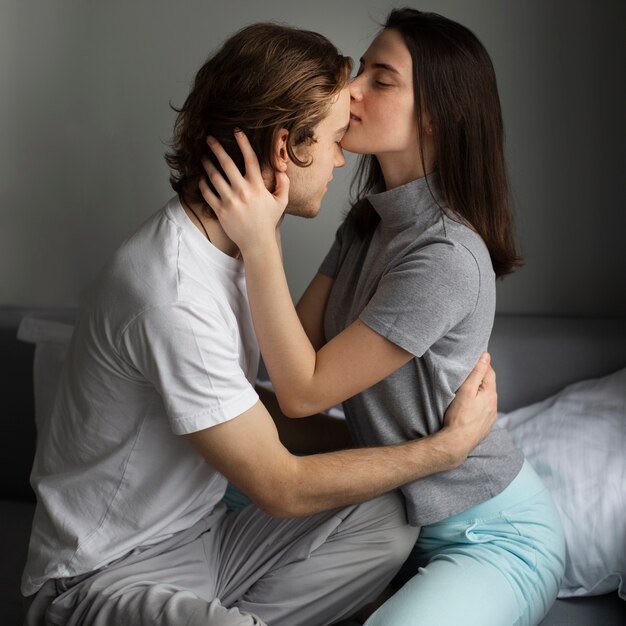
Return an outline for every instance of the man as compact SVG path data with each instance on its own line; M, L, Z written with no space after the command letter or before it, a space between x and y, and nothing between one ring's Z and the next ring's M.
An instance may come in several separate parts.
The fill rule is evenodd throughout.
M409 553L418 532L407 525L401 499L392 490L409 481L459 465L490 428L495 418L494 378L486 360L479 363L448 412L448 425L434 436L395 447L344 451L296 457L281 444L273 421L254 390L259 355L245 292L243 267L236 248L202 202L197 187L206 150L205 137L213 134L236 156L231 129L246 130L265 170L270 188L277 154L291 178L290 212L313 216L318 210L333 168L344 164L339 143L348 123L348 61L321 35L262 23L235 34L198 72L191 93L179 113L172 152L167 157L177 195L122 246L99 277L83 306L70 346L53 415L41 434L31 478L38 500L22 587L29 606L26 623L77 625L150 624L280 625L327 624L345 618L383 589ZM258 505L227 514L221 501L229 478ZM477 391L481 380L488 391Z

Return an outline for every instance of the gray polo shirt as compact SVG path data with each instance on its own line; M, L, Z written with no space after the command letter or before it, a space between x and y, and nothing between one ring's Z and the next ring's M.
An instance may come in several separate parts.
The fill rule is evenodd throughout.
M375 331L413 354L415 358L377 384L343 403L349 428L356 444L360 446L396 444L432 434L441 428L445 411L458 389L488 344L495 310L495 277L487 248L478 234L455 217L445 205L438 190L437 177L430 175L428 181L438 201L433 199L424 177L395 189L366 197L382 219L374 231L361 240L349 223L344 222L338 230L334 244L320 267L320 272L335 279L325 314L325 337L330 340L358 318ZM409 522L415 526L431 524L463 511L500 493L522 469L523 457L505 430L495 428L459 468L420 479L403 487Z

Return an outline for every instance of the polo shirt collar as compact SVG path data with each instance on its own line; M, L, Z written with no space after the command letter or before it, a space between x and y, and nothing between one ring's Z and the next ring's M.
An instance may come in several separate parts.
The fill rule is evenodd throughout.
M438 174L434 173L390 190L372 193L366 197L380 217L383 226L391 228L398 228L414 222L429 218L433 215L433 211L437 211L446 206L440 191Z

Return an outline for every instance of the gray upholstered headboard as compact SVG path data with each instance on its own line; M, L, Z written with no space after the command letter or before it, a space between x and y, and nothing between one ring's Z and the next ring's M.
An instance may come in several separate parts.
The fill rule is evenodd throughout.
M506 412L546 398L560 390L567 385L581 380L603 376L626 366L626 318L580 318L502 315L497 315L489 347L497 379L499 410Z

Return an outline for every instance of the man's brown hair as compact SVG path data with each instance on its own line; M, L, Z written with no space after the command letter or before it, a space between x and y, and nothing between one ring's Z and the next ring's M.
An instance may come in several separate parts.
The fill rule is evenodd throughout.
M217 52L205 62L196 75L191 91L178 113L170 152L164 156L171 170L170 184L185 202L200 202L212 214L198 190L198 181L204 173L200 158L207 155L219 169L219 165L206 144L206 136L211 135L218 139L243 173L244 169L243 159L232 133L236 127L244 131L256 153L261 167L274 167L273 150L277 134L282 127L289 131L286 148L290 159L300 166L308 166L294 154L294 146L314 141L314 128L326 115L330 105L347 82L351 68L351 60L341 55L335 46L321 34L271 23L258 23L244 28L229 38Z

